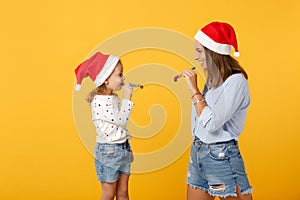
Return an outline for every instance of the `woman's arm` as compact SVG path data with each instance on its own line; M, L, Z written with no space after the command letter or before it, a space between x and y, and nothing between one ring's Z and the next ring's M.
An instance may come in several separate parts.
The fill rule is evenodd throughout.
M197 125L203 126L207 131L212 132L217 130L227 122L234 114L239 108L245 96L246 81L244 79L241 75L237 75L229 77L220 87L223 91L215 98L216 102L212 102L212 105L208 106L203 96L199 91L197 84L197 75L193 70L188 69L183 71L183 75L186 79L188 87L191 93L197 115L198 116Z
M200 116L202 112L202 111L207 105L203 96L199 90L197 84L197 75L194 71L190 69L187 69L182 72L184 78L185 76L187 84L189 90L191 93L191 97L194 103L195 108L198 116Z
M246 99L247 94L246 90L247 86L245 79L244 81L242 76L236 76L234 77L229 77L226 82L217 88L218 92L215 93L218 95L212 97L210 104L202 109L201 113L198 118L197 125L199 125L206 129L209 132L213 132L217 130L222 127L225 123L233 117L237 111L243 109L247 108L249 104L249 100Z

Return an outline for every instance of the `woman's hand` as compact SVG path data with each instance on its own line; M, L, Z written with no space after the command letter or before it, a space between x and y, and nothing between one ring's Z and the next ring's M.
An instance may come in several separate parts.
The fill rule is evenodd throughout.
M130 100L132 96L133 89L130 85L129 83L128 83L124 85L123 88L123 98L126 99Z
M182 72L183 77L185 77L187 84L188 88L192 95L198 92L199 92L199 90L197 84L197 75L194 71L190 69L187 69Z

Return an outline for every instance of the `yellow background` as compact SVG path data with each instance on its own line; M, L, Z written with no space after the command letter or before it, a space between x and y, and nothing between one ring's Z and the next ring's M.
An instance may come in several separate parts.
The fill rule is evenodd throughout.
M299 8L299 1L240 1L236 0L220 1L183 1L179 2L167 0L137 1L74 1L60 0L44 1L31 0L27 1L9 1L1 2L0 14L1 26L1 69L0 88L1 94L0 109L1 113L0 168L0 199L57 199L98 199L101 192L99 184L96 180L93 159L80 140L74 124L72 109L72 98L75 80L74 69L101 41L121 32L137 28L150 27L161 27L178 31L192 38L198 28L214 20L226 21L233 24L236 28L241 56L239 60L248 73L252 99L244 132L240 138L240 146L245 162L250 181L255 189L253 195L255 199L299 199L300 192L298 188L300 163L299 150L300 143L299 112L299 87L300 63L298 54L300 45ZM184 199L186 190L185 177L189 154L188 150L183 156L170 166L155 172L132 175L130 179L130 199L146 200L159 199ZM143 64L143 56L132 58ZM168 143L169 137L162 137ZM128 60L128 66L133 61Z

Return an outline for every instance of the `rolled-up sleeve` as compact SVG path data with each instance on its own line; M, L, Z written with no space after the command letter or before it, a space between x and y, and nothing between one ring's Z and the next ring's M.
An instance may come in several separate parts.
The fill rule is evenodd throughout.
M203 109L200 115L197 120L196 126L201 126L209 132L214 132L221 128L235 113L242 105L243 101L245 97L245 90L246 82L241 76L237 76L232 78L227 82L226 82L218 88L215 96L208 102L207 101L208 106Z
M206 106L202 111L202 112L198 119L198 123L202 123L198 125L200 125L204 127L205 128L210 120L211 120L212 116L212 112L210 108L208 107L210 106Z

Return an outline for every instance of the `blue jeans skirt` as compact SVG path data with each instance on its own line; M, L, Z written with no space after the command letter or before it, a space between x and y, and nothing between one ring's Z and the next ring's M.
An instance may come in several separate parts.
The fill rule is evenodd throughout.
M229 196L237 196L236 191L236 186L239 187L242 194L248 194L252 192L252 188L249 183L245 169L244 163L239 150L238 146L237 141L233 140L225 142L215 143L211 144L207 144L202 142L196 137L194 141L192 146L190 158L190 162L188 167L187 180L187 184L194 188L200 189L206 191L212 196L218 196L222 198Z
M97 176L98 176L98 181L103 182L112 183L118 180L121 174L123 174L130 175L131 157L132 152L131 149L130 145L128 141L124 142L126 143L116 144L109 144L97 143L94 149L95 164Z

